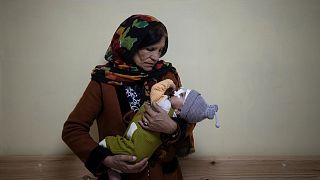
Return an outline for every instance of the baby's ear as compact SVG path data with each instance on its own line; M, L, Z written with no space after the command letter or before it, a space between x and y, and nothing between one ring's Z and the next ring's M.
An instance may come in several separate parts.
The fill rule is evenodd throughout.
M180 115L181 111L181 109L175 109L175 113L176 115Z

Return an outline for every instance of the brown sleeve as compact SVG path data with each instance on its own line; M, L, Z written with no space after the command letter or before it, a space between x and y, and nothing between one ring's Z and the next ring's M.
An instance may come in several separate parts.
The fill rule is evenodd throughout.
M69 116L64 125L62 133L62 139L77 156L84 162L87 160L92 150L96 148L98 145L92 138L89 133L90 128L100 111L102 106L102 102L100 86L96 81L91 81L88 85L83 95L74 109Z
M180 78L177 72L175 71L169 71L162 79L162 80L167 79L171 79L174 83L176 86L176 88L180 88L181 87L181 83Z

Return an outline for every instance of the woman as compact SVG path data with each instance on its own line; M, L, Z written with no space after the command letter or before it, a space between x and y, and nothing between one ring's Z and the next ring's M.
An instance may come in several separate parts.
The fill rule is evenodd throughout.
M192 132L194 124L183 123L184 121L170 118L165 111L155 104L145 107L146 111L143 116L143 122L148 125L142 125L145 129L161 133L162 140L166 142L160 147L157 150L149 160L145 159L138 162L135 161L136 157L128 155L114 155L104 147L98 145L89 134L90 127L96 119L97 122L100 141L107 136L123 135L127 126L134 114L144 102L149 99L149 93L152 85L164 79L172 79L177 87L181 87L181 83L178 75L174 67L169 63L158 59L166 53L168 45L168 40L167 31L164 25L154 17L147 15L133 15L125 20L118 28L113 37L110 45L105 56L108 64L96 66L92 73L92 79L74 110L72 111L64 125L62 136L63 140L70 148L85 164L85 165L93 174L101 179L108 179L107 172L109 168L121 172L122 179L138 180L145 179L150 179L154 180L161 179L176 180L183 179L177 159L177 155L186 155L193 151L193 143Z

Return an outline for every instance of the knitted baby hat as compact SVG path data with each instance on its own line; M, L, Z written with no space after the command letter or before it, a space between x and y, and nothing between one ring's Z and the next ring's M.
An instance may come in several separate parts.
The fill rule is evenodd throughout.
M217 117L218 106L216 105L208 105L199 92L198 92L194 90L190 90L190 92L186 94L184 104L181 110L180 117L191 123L194 123L199 122L207 118L212 120L216 115L216 128L220 127Z

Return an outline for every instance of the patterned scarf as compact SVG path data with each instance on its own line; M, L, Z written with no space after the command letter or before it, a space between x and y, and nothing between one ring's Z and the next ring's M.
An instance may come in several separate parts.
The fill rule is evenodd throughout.
M151 86L156 82L150 83L150 82L154 81L169 71L176 73L175 68L169 63L162 60L158 61L151 72L146 72L134 64L132 59L134 54L140 47L139 47L144 40L148 33L148 31L155 27L161 25L164 29L165 27L160 21L153 17L148 15L133 15L120 24L113 36L111 43L107 50L105 58L108 62L104 65L97 65L93 71L91 75L93 80L100 82L117 85L127 85L144 84L145 90L149 91ZM163 50L160 57L162 57L166 52L168 44L168 40L166 35L166 45ZM145 94L148 96L148 92Z

